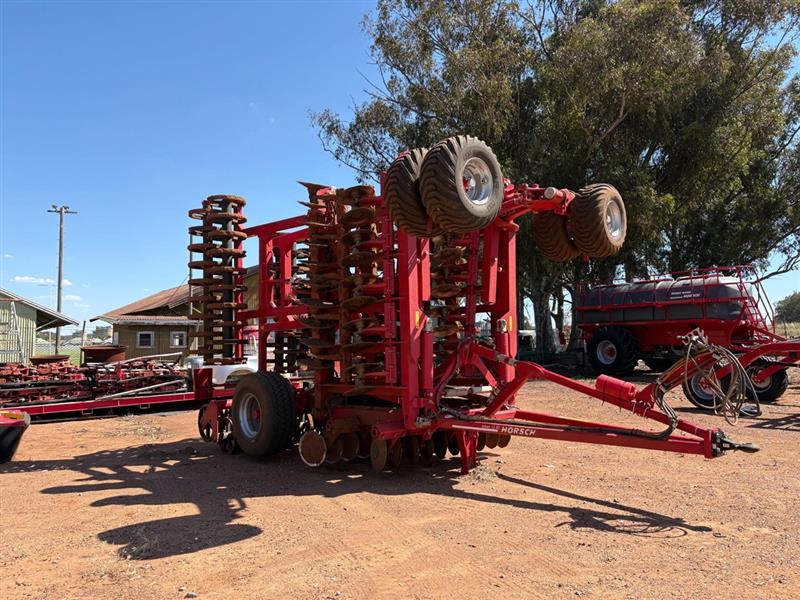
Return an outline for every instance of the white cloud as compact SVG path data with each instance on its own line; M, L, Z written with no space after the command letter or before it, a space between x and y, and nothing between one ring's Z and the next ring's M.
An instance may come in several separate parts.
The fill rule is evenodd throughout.
M91 308L91 305L89 304L82 303L78 302L74 302L73 305L74 307L79 308Z
M3 256L3 258L9 259L13 259L14 257L15 256L9 253L5 253Z
M68 301L81 301L82 299L83 298L79 295L69 294L67 294L63 296L63 300Z
M28 283L43 286L54 286L56 282L51 278L40 277L27 275L19 276L20 275L13 277L13 281L17 283ZM66 278L62 280L63 286L71 286L72 282Z
M14 282L21 283L28 283L40 285L54 285L55 281L51 278L47 278L25 275L21 276L14 276Z

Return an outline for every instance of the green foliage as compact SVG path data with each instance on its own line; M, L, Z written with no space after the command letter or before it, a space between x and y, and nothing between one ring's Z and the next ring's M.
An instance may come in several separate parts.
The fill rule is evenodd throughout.
M796 322L800 322L800 291L797 291L777 302L775 309L775 316L777 321L789 323Z
M588 0L532 1L523 5L513 0L379 0L377 10L363 21L382 80L366 91L370 97L346 119L328 110L312 115L325 147L367 180L386 167L399 150L430 145L451 134L470 133L490 143L511 179L578 189L587 183L603 181L616 185L625 199L629 217L628 240L619 256L582 265L553 265L536 254L528 221L521 222L518 257L521 290L538 305L536 324L544 327L548 295L580 276L608 277L623 272L629 276L701 266L762 262L774 251L786 256L785 268L800 262L800 153L795 139L800 128L800 80L787 80L795 50L800 0Z

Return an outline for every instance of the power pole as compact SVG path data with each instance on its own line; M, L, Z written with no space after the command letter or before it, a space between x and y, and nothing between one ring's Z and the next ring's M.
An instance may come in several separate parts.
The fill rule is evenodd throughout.
M63 205L57 207L54 203L48 211L50 213L58 213L60 218L59 229L59 245L58 268L57 295L57 312L61 313L62 307L63 264L64 242L64 218L65 214L79 214L75 211L69 210L69 206ZM55 354L58 354L60 343L60 325L56 329Z

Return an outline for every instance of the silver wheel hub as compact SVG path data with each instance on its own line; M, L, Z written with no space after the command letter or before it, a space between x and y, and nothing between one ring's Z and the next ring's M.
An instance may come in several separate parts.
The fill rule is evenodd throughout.
M243 398L239 405L238 414L238 419L242 433L249 439L255 439L261 428L261 413L257 398L254 394L246 394Z
M690 381L691 388L696 397L697 397L703 401L710 403L714 398L714 393L707 379L703 376L698 374L693 377Z
M609 365L613 364L617 357L617 348L611 341L603 340L598 345L596 352L597 357L600 362L605 365Z
M493 188L493 177L490 169L487 163L480 158L474 157L467 160L464 166L462 177L465 191L468 198L473 204L480 205L486 204L489 200L491 196Z
M608 202L605 212L605 223L607 231L612 239L618 239L622 236L623 222L623 217L621 207L615 202Z

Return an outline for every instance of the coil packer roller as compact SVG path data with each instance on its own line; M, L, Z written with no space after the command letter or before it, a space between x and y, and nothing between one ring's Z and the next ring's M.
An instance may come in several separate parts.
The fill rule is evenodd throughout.
M510 184L489 147L475 137L455 136L428 149L417 149L401 154L382 177L380 196L369 185L342 189L307 183L306 214L243 229L242 198L213 196L189 215L204 222L189 231L203 239L189 248L204 255L189 266L206 270L194 283L203 287L205 358L241 362L245 323L257 322L259 371L240 379L232 398L217 397L202 408L198 421L203 439L219 442L224 450L262 456L278 453L297 443L304 463L313 466L369 456L376 471L444 457L447 452L460 456L463 473L475 464L479 449L506 445L513 435L700 454L711 459L731 449L756 450L755 446L734 444L720 430L699 427L678 418L665 402L662 395L711 360L701 355L641 390L626 382L603 375L591 386L563 377L531 362L516 361L516 218L534 212L534 237L543 254L553 260L569 260L579 255L610 256L625 242L626 218L623 200L612 186L597 183L579 191ZM546 379L666 426L658 432L570 419L517 408L514 396L528 379ZM258 240L258 306L243 304L244 275L242 241L247 236ZM225 212L237 215L226 222Z

